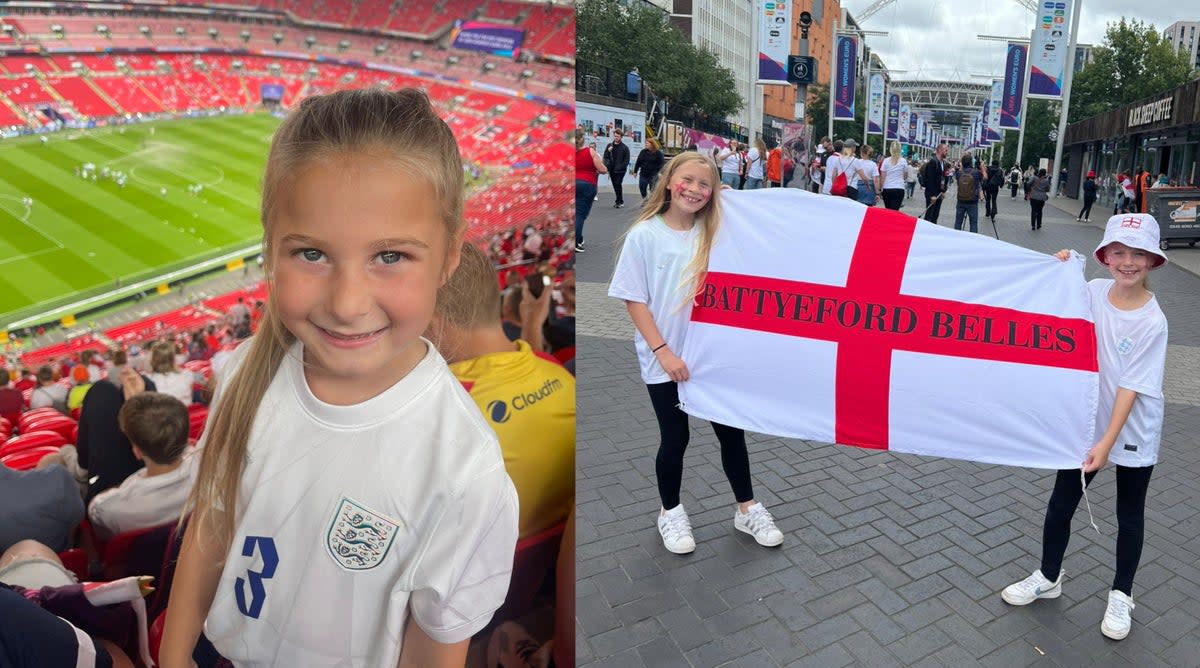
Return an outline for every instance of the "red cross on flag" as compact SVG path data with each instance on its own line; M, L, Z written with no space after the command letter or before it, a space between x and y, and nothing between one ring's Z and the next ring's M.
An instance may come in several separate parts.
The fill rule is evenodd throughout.
M957 231L881 208L869 208L850 200L789 189L722 193L722 226L710 258L709 271L695 301L682 358L688 363L691 379L679 387L684 410L694 416L768 434L902 452L1038 468L1077 468L1091 446L1098 394L1095 332L1079 257L1066 262L981 235Z

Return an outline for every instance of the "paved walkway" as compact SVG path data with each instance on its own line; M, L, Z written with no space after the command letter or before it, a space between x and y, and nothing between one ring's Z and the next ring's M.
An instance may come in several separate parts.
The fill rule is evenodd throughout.
M676 556L664 551L653 522L659 506L653 472L658 429L637 372L630 324L621 304L605 297L615 239L633 217L639 196L626 184L627 209L613 210L611 193L602 192L586 225L587 251L576 260L579 279L577 501L577 652L580 666L648 667L913 665L944 666L1081 666L1085 665L1200 666L1200 443L1200 260L1200 248L1171 250L1172 264L1153 273L1152 285L1170 322L1163 457L1149 488L1145 547L1135 586L1134 630L1123 642L1110 641L1099 633L1114 561L1115 485L1110 466L1088 491L1103 536L1087 528L1085 511L1074 522L1063 597L1016 609L1001 602L999 590L1038 567L1042 517L1053 479L1046 472L885 453L749 434L756 497L768 504L786 535L782 548L766 549L731 528L732 500L711 429L695 420L681 495L694 523L698 547L693 555ZM1100 226L1074 223L1073 200L1047 207L1042 231L1029 231L1027 203L1002 196L998 224L1001 239L1047 253L1066 247L1088 254L1103 236ZM953 224L953 207L944 205L940 223ZM915 215L922 209L913 198L903 209ZM1088 279L1107 274L1089 262Z

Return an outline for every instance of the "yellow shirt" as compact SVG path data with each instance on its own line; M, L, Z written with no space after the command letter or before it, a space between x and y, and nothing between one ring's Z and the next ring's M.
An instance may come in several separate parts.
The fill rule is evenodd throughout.
M69 391L67 404L69 409L73 410L77 408L81 408L85 395L92 386L91 382L85 384L73 386Z
M575 378L561 365L536 356L525 341L517 340L518 351L489 354L450 365L450 369L466 388L498 436L507 471L516 488L520 505L519 520L519 538L525 538L564 520L574 498L574 462L576 429Z

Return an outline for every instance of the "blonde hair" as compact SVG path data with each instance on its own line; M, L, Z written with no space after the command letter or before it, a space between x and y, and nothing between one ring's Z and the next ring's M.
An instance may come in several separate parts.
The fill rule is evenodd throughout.
M176 350L174 344L164 341L160 341L152 345L152 349L150 366L153 373L172 373L177 371L175 360Z
M680 168L693 164L701 164L709 170L712 181L713 190L710 199L695 215L695 223L699 228L699 244L695 255L685 267L679 287L684 297L679 306L686 306L693 298L700 288L707 268L712 246L720 226L720 194L721 186L719 170L715 162L699 153L685 152L669 159L637 217L630 228L669 211L671 197L670 186L673 176Z
M577 150L583 148L585 141L585 132L580 128L575 128L575 147Z
M756 137L753 142L754 146L759 152L760 158L765 158L767 151L766 145L761 137Z
M457 268L438 293L437 315L447 325L461 329L474 329L500 323L501 302L496 269L486 254L472 243L461 243L461 259Z
M890 156L895 160L899 160L901 157L901 148L899 142L893 141L890 146Z
M450 128L437 115L424 92L413 88L392 91L370 88L307 97L284 121L275 132L264 171L260 217L263 228L263 255L268 276L273 265L273 235L279 211L290 187L308 165L355 152L384 157L408 174L424 179L434 192L446 230L448 256L458 245L463 229L463 171L458 146ZM234 534L233 516L251 431L259 406L295 336L283 326L273 296L267 300L258 332L246 345L251 346L238 370L229 380L211 414L205 437L206 442L195 484L182 513L194 512L192 530L203 531L218 548L215 557L222 561Z

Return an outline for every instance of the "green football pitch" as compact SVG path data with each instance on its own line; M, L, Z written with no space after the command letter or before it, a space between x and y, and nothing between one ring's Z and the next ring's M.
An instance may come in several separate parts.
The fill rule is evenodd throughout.
M16 318L106 292L117 286L155 277L256 243L261 233L258 217L261 178L271 136L280 121L267 113L254 115L175 120L50 134L44 143L38 136L0 140L0 327ZM98 179L84 178L75 171L87 163L94 163ZM111 178L99 176L103 168L126 175L124 188ZM198 195L190 193L190 186L203 186Z

